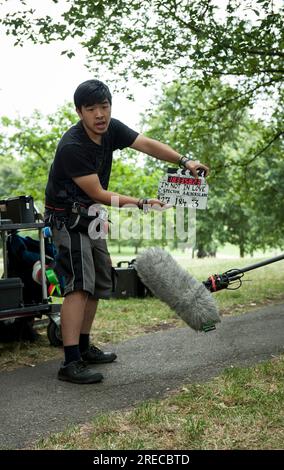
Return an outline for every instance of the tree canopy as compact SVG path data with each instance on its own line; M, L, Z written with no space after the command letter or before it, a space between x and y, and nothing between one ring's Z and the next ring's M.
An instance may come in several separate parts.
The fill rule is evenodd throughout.
M192 157L208 164L212 169L208 178L209 188L208 211L197 211L197 249L201 252L211 252L218 245L229 242L240 247L241 256L258 248L283 246L284 218L283 214L284 188L282 178L284 165L283 154L283 142L279 140L254 157L247 157L255 152L259 142L264 141L271 132L270 127L259 120L253 119L244 107L240 111L232 101L227 113L215 106L215 112L204 118L204 109L210 107L214 108L214 103L231 92L237 92L214 78L206 91L196 86L195 81L190 81L186 84L177 81L164 89L162 96L145 118L148 136L162 139L185 154L189 148ZM152 168L162 164L148 158L147 166Z
M197 249L201 252L214 252L216 246L228 242L239 246L241 254L250 253L257 248L276 247L283 246L284 214L283 210L284 190L284 174L283 143L280 139L256 157L247 158L258 142L264 140L271 131L269 126L250 117L246 109L238 109L234 101L231 102L228 113L214 104L231 93L230 87L214 79L206 91L196 85L194 79L186 84L176 81L164 89L162 96L145 117L144 124L149 136L165 142L185 154L189 151L194 158L210 165L208 210L197 212ZM60 107L56 113L44 116L36 110L31 116L18 119L2 118L0 130L0 198L23 194L32 194L39 208L43 208L44 192L50 165L60 136L78 119L71 104ZM148 157L144 165L137 153L129 148L115 155L110 190L138 197L156 197L159 180L167 164ZM156 243L177 246L178 238L165 239L166 222L173 223L174 219L167 221L161 218L161 235ZM128 230L128 211L120 211L120 223ZM134 226L131 244L137 247L148 242L135 236ZM140 212L136 211L137 218L134 222L138 228L141 221ZM121 237L115 244L130 243ZM205 112L209 107L216 108L209 114ZM115 223L115 213L111 217Z
M219 100L216 106L227 108L233 99L241 107L252 106L259 99L268 99L274 110L274 133L266 139L265 146L283 136L283 130L284 24L283 19L284 7L281 0L166 0L132 0L94 0L90 2L79 0L50 0L50 14L44 15L36 8L29 7L29 0L20 0L19 6L3 16L0 23L7 33L15 37L15 45L21 45L26 41L37 43L49 43L56 40L63 40L62 53L72 57L74 53L73 49L66 49L64 41L69 38L73 38L82 44L88 52L88 66L95 74L104 66L113 72L113 81L126 86L128 78L134 77L148 85L158 74L187 81L193 75L201 87L208 87L212 77L222 77L234 79L238 92ZM2 5L6 4L9 0L2 0ZM57 14L53 15L52 10L56 10Z
M43 207L44 193L45 187L50 166L54 157L56 148L59 140L65 130L78 120L77 116L73 109L73 106L66 104L57 110L57 112L46 116L36 110L31 116L13 119L6 117L2 117L0 121L0 161L1 165L0 192L1 197L9 197L13 195L26 194L31 194L39 205Z
M87 66L96 74L107 68L112 72L114 84L127 88L129 78L133 77L148 85L160 80L171 83L146 121L151 136L169 144L182 153L191 153L194 157L211 164L214 192L210 194L210 218L205 214L199 217L201 239L209 245L214 237L220 242L229 240L240 246L241 252L250 251L251 247L278 246L282 244L284 223L283 208L284 193L283 184L284 162L283 158L284 112L283 102L284 52L284 6L281 0L150 0L117 0L49 0L50 12L45 15L41 10L42 1L36 4L30 0L20 0L9 7L9 13L5 12L9 0L0 0L4 12L1 16L0 27L15 38L15 45L20 46L29 41L39 44L62 40L62 52L71 58L75 52L67 45L70 38L80 43L88 52ZM45 173L52 149L49 142L58 137L57 132L43 136L35 121L23 125L14 123L18 131L10 142L13 151L25 148L25 138L29 154L23 160L21 167L26 184L28 177L36 177L36 164L43 163L43 174L38 173L38 197L41 191L41 178ZM124 168L124 164L116 166L118 175L123 176L114 180L114 190L121 190L126 184L129 168ZM262 120L252 117L251 111L256 102L268 111L262 114ZM155 163L149 161L143 170L148 175L157 170ZM16 178L20 178L16 164L10 169ZM137 178L137 186L143 180Z

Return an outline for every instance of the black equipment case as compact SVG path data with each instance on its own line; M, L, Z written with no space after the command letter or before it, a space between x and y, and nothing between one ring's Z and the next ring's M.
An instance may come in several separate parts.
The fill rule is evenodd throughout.
M21 278L9 278L5 279L0 279L0 309L7 309L23 307L23 289L24 285Z
M10 219L13 224L34 223L35 221L35 212L33 200L32 196L18 196L20 197L9 198L4 200L0 200L0 219Z
M150 294L149 290L145 286L140 279L134 266L134 260L130 261L122 261L118 263L116 267L114 267L114 273L115 277L114 282L114 291L112 297L119 299L133 297L143 298ZM124 264L128 265L123 267L123 263Z

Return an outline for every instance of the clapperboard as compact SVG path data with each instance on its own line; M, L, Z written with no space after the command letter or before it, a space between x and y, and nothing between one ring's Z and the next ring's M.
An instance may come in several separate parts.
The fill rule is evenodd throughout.
M172 168L168 168L166 176L165 174L160 181L158 191L158 199L170 205L177 206L188 207L198 209L206 209L208 196L208 186L205 180L205 173L203 169L198 171L199 176L196 179L189 170Z

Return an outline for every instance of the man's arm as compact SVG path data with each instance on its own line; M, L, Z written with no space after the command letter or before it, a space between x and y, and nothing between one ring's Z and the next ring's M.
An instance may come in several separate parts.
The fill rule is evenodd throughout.
M116 198L115 202L118 202L118 206L121 207L127 204L131 204L135 205L140 208L143 201L142 199L136 198L129 196L123 195L103 189L100 182L99 178L97 174L92 174L84 176L74 177L73 180L93 201L110 206L113 201L114 203L114 198ZM151 206L152 205L164 206L165 204L160 201L156 199L149 199L148 202Z
M147 137L143 135L139 134L138 136L130 147L138 151L142 152L146 154L154 157L163 161L167 161L173 163L178 164L180 160L181 155L174 150L169 146L158 141ZM204 169L207 175L209 170L208 167L196 161L193 160L186 163L186 168L192 172L195 177L198 177L197 169Z

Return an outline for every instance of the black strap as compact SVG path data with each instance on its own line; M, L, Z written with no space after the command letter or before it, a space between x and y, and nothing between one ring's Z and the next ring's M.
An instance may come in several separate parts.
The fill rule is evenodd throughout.
M45 208L49 211L51 211L57 215L64 215L77 214L88 215L88 208L76 202L71 206L60 207L56 207L49 204L45 204Z

